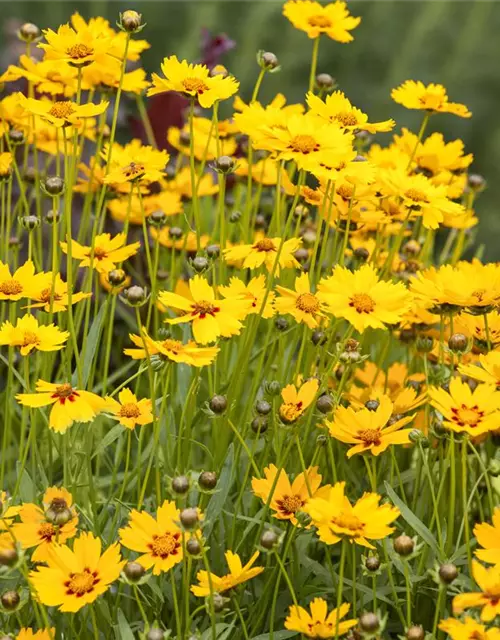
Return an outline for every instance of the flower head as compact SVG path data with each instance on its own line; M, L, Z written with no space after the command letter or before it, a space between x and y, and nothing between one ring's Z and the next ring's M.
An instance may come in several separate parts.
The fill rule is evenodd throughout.
M163 171L169 159L169 155L166 151L154 149L153 147L142 144L140 140L135 139L123 146L117 143L113 145L112 163L107 174L104 179L104 184L119 184L138 181L145 182L157 181L163 178ZM101 154L103 159L107 159L109 155L109 148L105 146Z
M352 130L359 129L372 133L389 131L394 128L395 122L391 119L383 122L373 123L368 123L368 116L359 109L353 106L342 91L336 91L326 97L324 101L320 98L312 93L307 94L306 99L310 112L315 114L322 120L337 124L343 129L348 131Z
M439 84L430 84L426 86L420 81L407 80L402 85L397 88L393 89L391 95L394 101L409 109L413 109L424 110L430 113L450 113L464 118L468 118L472 115L465 105L458 103L450 103L445 87Z
M46 311L55 313L65 311L69 304L68 286L57 273L54 278L51 272L38 275L42 276L35 281L30 283L30 299L37 302L30 302L29 308L42 308ZM91 297L93 293L74 292L71 297L71 304L74 304L84 299Z
M75 29L68 24L59 26L57 33L50 29L44 30L44 35L47 42L37 45L45 51L45 60L55 60L67 63L76 67L82 67L90 64L94 62L105 62L107 57L110 43L109 39L105 37L96 37L93 31L87 27L79 29Z
M110 102L102 101L98 104L89 103L80 105L76 103L66 100L52 101L48 99L44 99L26 98L24 97L19 100L21 104L27 112L39 116L56 127L79 126L82 124L82 120L89 118L93 118L105 112Z
M218 290L224 298L236 298L241 297L251 302L249 314L256 314L260 313L266 292L266 277L262 274L253 278L246 284L238 278L232 277L227 286L219 285ZM266 319L271 317L276 313L273 304L275 296L274 292L270 291L267 297L266 303L261 316Z
M62 349L70 334L66 331L62 331L53 324L49 325L39 325L37 318L31 314L27 314L17 320L16 324L14 325L7 321L2 324L0 328L0 345L7 345L19 348L20 352L22 356L28 355L34 351L54 351Z
M270 273L272 271L281 245L276 272L277 276L281 268L291 268L300 266L293 254L301 245L301 240L297 238L292 238L288 240L283 240L278 237L270 238L263 235L259 234L253 244L244 244L235 246L224 250L223 254L225 259L228 264L233 265L241 264L242 268L256 269L264 265Z
M346 3L338 0L325 6L316 1L310 0L288 0L283 7L283 13L296 28L306 32L309 38L316 38L323 34L340 43L347 43L352 41L353 37L350 32L360 24L362 18L350 16Z
M493 621L496 616L500 615L500 566L494 566L490 568L486 568L477 561L472 561L472 573L475 581L480 588L479 592L466 593L455 596L452 603L454 615L458 615L467 609L477 607L481 608L481 613L480 617L482 621L487 622Z
M19 632L16 636L16 640L52 640L55 636L55 629L51 627L50 631L46 629L34 631L30 628L21 628Z
M484 562L494 564L500 567L500 507L496 507L493 513L492 520L492 524L485 522L476 524L473 531L479 545L484 548L475 551L475 555Z
M142 327L142 336L131 334L129 336L131 340L137 348L132 348L124 349L124 354L136 359L143 359L154 355L158 355L168 361L187 364L197 367L202 367L211 364L215 359L220 350L218 347L199 347L196 343L191 341L186 343L171 338L167 338L160 340L155 340L150 337L144 327Z
M453 618L448 618L440 622L439 629L445 632L453 640L500 640L500 629L492 627L488 629L483 625L479 623L471 617L465 617L463 621Z
M44 278L45 274L41 273L35 274L35 269L34 264L30 259L11 273L9 265L0 261L0 300L8 300L15 301L25 297L32 297L32 294L36 289Z
M126 234L120 233L112 238L108 233L96 235L93 250L93 260L91 265L90 258L92 254L92 246L84 246L72 239L72 257L80 261L80 267L92 266L100 273L107 273L112 270L119 264L136 254L140 246L139 241L126 246ZM66 242L60 242L64 254L68 252L68 246Z
M239 555L228 550L225 554L230 573L220 577L212 573L210 575L210 582L207 571L199 571L197 574L198 585L192 585L191 590L194 595L198 597L204 597L210 595L212 586L213 591L217 593L222 593L239 585L255 577L264 571L264 567L252 567L259 555L258 551L254 553L248 562L243 566Z
M311 329L316 328L321 320L330 310L325 302L325 298L321 293L315 294L310 291L309 275L304 273L298 276L295 281L295 291L278 285L276 289L281 296L275 299L274 306L278 313L292 315L297 322L306 324Z
M316 378L312 378L304 382L298 389L293 383L288 385L283 388L281 394L283 402L279 409L280 418L286 423L292 423L299 419L313 402L319 388L319 383Z
M135 394L129 388L123 388L118 395L118 401L110 396L106 397L106 406L105 411L110 413L118 420L119 424L129 429L133 429L138 425L143 426L149 424L153 421L152 407L152 403L150 399L145 398L138 400Z
M328 612L328 605L325 599L317 597L313 599L309 606L309 611L301 606L291 606L289 610L289 614L285 621L285 628L294 631L296 631L310 638L315 638L328 639L346 634L350 628L354 627L357 623L356 619L347 620L340 622L347 614L350 609L350 604L346 603L342 604L338 609L334 609Z

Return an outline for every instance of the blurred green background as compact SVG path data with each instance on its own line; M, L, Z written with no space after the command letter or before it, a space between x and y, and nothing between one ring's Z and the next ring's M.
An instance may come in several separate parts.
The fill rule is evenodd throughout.
M394 118L398 125L417 129L421 118L418 113L406 111L390 99L390 90L406 79L444 83L452 100L465 103L474 112L471 121L447 115L433 117L430 130L441 130L447 139L462 138L475 159L472 170L485 176L488 182L488 189L478 202L479 227L478 242L486 244L486 258L500 260L500 216L497 205L500 198L500 70L500 3L487 1L351 0L349 6L352 14L362 16L362 24L354 31L355 41L345 46L324 38L321 43L318 71L332 74L353 103L368 113L372 121ZM103 15L114 23L119 11L132 8L140 11L148 24L140 36L149 40L153 46L142 58L147 71L157 70L162 57L173 53L195 61L199 55L201 27L206 27L214 32L226 32L237 44L236 48L225 56L224 63L242 83L242 97L249 98L258 70L254 56L259 48L274 51L281 61L282 72L266 77L261 95L264 102L280 90L292 101L302 101L307 83L311 52L311 42L304 33L296 31L281 14L282 1L194 0L137 0L128 2L99 0L42 1L16 0L1 3L4 32L10 18L36 22L40 27L55 26L68 20L73 11L77 10L84 16ZM380 141L388 140L388 134L379 134Z

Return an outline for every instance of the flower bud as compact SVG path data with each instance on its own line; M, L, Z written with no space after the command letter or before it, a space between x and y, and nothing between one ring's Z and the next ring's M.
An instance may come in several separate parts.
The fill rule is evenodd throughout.
M401 556L405 557L410 555L413 553L415 546L414 540L407 535L403 534L394 539L394 550Z
M51 225L56 223L60 221L61 215L59 211L52 209L45 214L45 221L46 223Z
M146 636L146 640L163 640L165 639L165 635L164 631L159 628L152 627L148 632Z
M277 316L274 321L275 326L278 331L285 331L288 329L289 325L288 320L283 316Z
M27 167L25 171L24 170L23 181L29 184L34 184L36 180L36 175L37 175L36 171L34 167Z
M145 290L142 286L134 285L124 291L124 295L127 302L132 306L140 306L144 304L147 299L147 295Z
M322 345L324 345L327 341L327 337L324 331L322 331L317 329L312 333L311 338L311 340L315 346Z
M452 563L445 563L440 566L438 571L439 577L445 584L449 584L453 583L458 576L458 570L456 566Z
M142 24L142 15L137 12L133 10L127 10L120 14L120 20L118 26L124 31L130 33L136 33L140 31L144 28L145 24Z
M168 232L170 238L174 239L178 239L182 238L183 234L183 230L179 227L171 227Z
M324 414L330 413L333 409L334 405L333 398L329 394L325 394L320 396L317 400L316 405L317 410L321 413Z
M211 244L206 247L206 252L208 257L212 259L215 259L219 257L220 253L220 245L216 244Z
M209 406L212 412L218 415L223 414L227 407L227 399L225 396L216 394L211 398L209 402Z
M484 190L486 186L486 182L483 176L476 174L470 174L468 177L468 185L470 189L474 191L479 192Z
M137 582L143 577L145 573L145 569L140 563L132 561L133 562L129 562L125 565L123 570L126 577L132 582Z
M332 90L336 86L336 82L334 78L329 74L325 73L321 73L316 76L315 80L316 86L319 90L327 91Z
M303 247L296 250L293 255L294 255L295 259L301 264L303 264L308 260L309 256L309 251L305 248Z
M40 224L40 219L35 215L28 215L20 218L20 221L23 228L29 231L36 229Z
M377 572L380 567L380 561L378 557L376 556L369 556L366 558L365 565L367 570L371 572Z
M450 336L448 341L448 345L450 349L453 353L464 353L468 350L469 342L468 337L461 333L455 333Z
M24 133L21 131L15 129L11 129L9 132L9 137L11 144L16 145L20 145L24 143L25 139Z
M425 640L425 631L421 625L413 625L408 628L406 635L407 640Z
M353 256L358 260L364 262L369 259L369 251L364 247L357 247L353 252Z
M319 434L316 439L316 442L318 446L324 446L327 444L328 440L328 436L327 436L324 434Z
M27 43L31 43L40 38L41 34L40 30L38 26L32 23L27 22L22 25L19 29L18 34L19 39Z
M270 52L262 51L258 51L258 62L262 69L269 71L274 71L279 69L279 62L277 57L274 53Z
M241 218L242 214L241 211L237 211L239 210L231 212L231 213L228 219L230 223L234 223L232 224L238 223Z
M276 545L278 541L278 536L275 532L269 529L262 533L260 540L260 545L265 549L269 550L273 549Z
M365 404L365 408L366 408L371 411L376 411L381 403L378 400L374 399L369 399Z
M228 174L233 172L235 167L235 160L231 157L226 155L222 155L216 159L215 164L215 170L220 173L224 174Z
M219 613L223 611L223 610L226 606L227 599L217 593L213 594L213 608L215 613Z
M124 270L120 269L112 269L107 275L108 280L111 285L115 286L119 286L125 282L126 278L126 274Z
M216 488L218 478L216 473L211 471L204 471L199 475L198 482L199 485L202 489L210 491Z
M362 614L359 618L359 626L362 631L369 633L374 633L379 629L380 625L380 621L378 616L375 613L367 612Z
M208 269L210 265L209 262L206 257L202 256L196 256L191 262L191 264L193 268L196 273L200 274L204 272Z
M264 214L260 213L256 215L255 220L254 227L256 230L265 229L267 226L267 220Z
M199 521L199 517L197 508L189 507L184 509L180 513L180 521L184 528L191 529L195 528Z
M253 432L258 434L262 434L266 432L268 428L268 421L266 416L256 416L251 423L251 428Z
M421 249L421 245L415 240L412 239L407 242L402 248L403 253L410 256L416 256L420 253Z
M295 208L293 212L293 217L297 220L303 220L308 217L310 211L309 209L306 205L300 204L295 207Z
M199 556L202 552L202 547L200 543L196 538L192 537L193 538L188 539L186 543L186 551L192 556Z
M265 386L266 391L269 395L274 396L278 396L281 392L281 387L280 383L276 380L272 380L274 381L267 382Z
M317 235L315 231L312 230L308 230L303 233L302 238L303 242L306 247L313 247L316 241Z
M267 415L271 412L272 408L272 406L268 401L264 400L260 400L256 402L255 408L256 412L261 415Z
M66 506L61 509L56 507L50 506L45 515L47 520L54 525L59 527L63 526L72 520L73 515L70 509Z
M188 477L184 475L180 475L173 478L171 482L171 488L173 492L179 495L183 495L187 493L189 489L189 485L190 485Z
M431 352L434 346L434 339L430 336L420 336L416 342L416 348L418 352L423 354Z
M16 549L10 548L0 549L0 566L13 567L17 562L19 557Z
M229 77L229 73L225 66L220 64L213 67L210 71L210 76L213 77L219 76L223 78Z
M43 188L46 193L51 196L56 196L60 195L64 192L65 186L65 182L61 177L57 176L48 176L43 183Z
M12 611L16 610L20 602L20 596L18 592L13 590L10 590L3 593L0 599L2 605L4 609L8 611Z
M165 213L161 210L156 210L149 215L147 219L148 223L152 226L158 227L160 228L166 225L167 221L167 217Z
M415 330L414 327L407 327L402 329L401 328L399 335L399 339L402 343L407 344L408 344L414 341L417 335Z

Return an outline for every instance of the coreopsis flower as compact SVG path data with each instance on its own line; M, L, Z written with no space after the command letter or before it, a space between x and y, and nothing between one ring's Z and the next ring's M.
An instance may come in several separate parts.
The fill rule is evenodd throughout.
M242 321L248 313L251 306L251 301L240 298L216 299L214 291L204 277L197 275L190 279L189 284L191 299L172 292L161 291L158 296L159 302L166 307L177 309L185 312L180 317L167 319L166 323L173 324L192 322L193 335L196 343L205 344L216 341L220 336L227 337L238 335L243 327Z
M259 555L258 551L253 554L247 563L243 566L239 555L228 550L224 555L230 571L230 573L220 577L210 572L210 582L207 571L199 571L197 574L198 585L191 585L191 592L198 597L205 597L210 595L212 587L214 593L222 593L234 588L243 583L255 577L264 571L264 567L252 567Z
M500 342L500 314L496 309L483 315L473 315L466 313L461 313L456 317L455 330L463 333L474 338L480 345L485 345L489 342L494 349ZM488 329L488 335L486 334L485 325L485 317L486 317Z
M129 429L133 429L138 425L143 426L149 424L153 421L152 404L151 400L146 398L138 400L135 394L128 388L123 388L118 395L118 401L109 396L105 398L106 402L106 406L105 411L111 414L118 420L119 424Z
M15 82L21 78L28 80L37 90L41 94L46 94L69 97L73 96L77 90L77 70L68 65L62 63L58 61L49 60L39 61L24 54L19 57L19 66L15 65L10 65L5 73L0 77L0 81L5 82Z
M53 487L45 492L43 499L44 510L34 503L24 503L19 510L20 523L12 525L12 532L16 539L21 545L23 549L35 548L32 557L32 562L47 562L50 557L50 550L54 548L56 544L61 544L74 537L77 532L78 516L73 505L73 500L71 495L66 489ZM61 523L57 521L57 515L64 511L69 511L67 520Z
M110 39L103 37L95 37L93 31L88 28L74 29L68 24L60 25L56 33L50 29L46 29L43 33L47 43L38 43L38 47L44 50L46 60L57 60L71 65L77 67L82 67L90 64L94 62L106 62L107 57L110 44Z
M298 389L294 384L289 384L282 389L281 394L283 402L280 406L279 411L280 418L286 423L293 423L301 417L314 400L319 388L319 382L316 378L312 378L304 382Z
M316 328L322 319L326 318L330 308L326 304L324 295L320 293L315 294L311 292L309 278L308 274L304 273L296 278L294 286L295 291L278 285L275 290L281 295L275 299L274 306L279 314L291 314L298 323L304 323L311 329Z
M81 125L83 120L89 118L94 118L105 112L109 104L107 101L102 101L98 104L91 103L79 105L68 100L54 102L48 99L39 99L23 97L19 99L22 106L28 113L39 116L56 127L65 127L72 125L77 127Z
M55 628L52 627L50 630L46 629L35 631L30 628L21 628L16 636L15 640L52 640L55 636Z
M420 81L407 80L400 86L392 90L391 95L394 101L409 109L425 110L429 113L450 113L465 118L469 118L472 114L464 104L450 102L445 87L442 85L432 83L426 86Z
M88 604L92 603L101 595L107 591L111 583L117 579L125 563L121 558L119 544L114 542L101 556L102 547L101 540L90 533L82 533L74 542L72 550L64 545L55 545L46 561L47 565L39 567L30 573L30 580L40 602L47 606L58 607L61 612L76 612Z
M191 341L185 344L177 340L169 338L161 340L154 340L149 336L145 327L141 327L141 336L132 334L129 334L129 338L137 348L130 348L124 349L124 354L134 359L143 359L154 355L158 355L168 361L187 364L197 367L202 367L211 364L215 359L220 350L218 347L198 347L195 342Z
M452 603L454 616L461 614L465 610L471 608L481 608L480 619L485 622L490 622L494 620L496 616L500 615L500 566L497 565L489 568L485 567L473 559L472 566L472 570L473 578L481 590L478 592L466 593L455 596Z
M395 125L394 120L390 119L382 122L374 123L368 123L368 116L359 109L353 106L343 92L336 91L331 94L327 95L324 101L310 92L306 96L306 101L309 107L310 111L324 121L338 124L342 128L349 131L360 129L370 133L385 132L392 130Z
M70 334L66 331L61 331L55 324L45 325L40 325L36 317L30 314L27 314L22 317L17 319L15 326L6 320L0 327L0 345L6 345L19 348L21 356L25 356L34 351L54 351L62 349Z
M175 91L195 100L204 108L211 108L215 101L227 99L237 92L239 87L239 82L232 76L224 77L220 75L211 76L207 66L199 64L190 64L185 60L179 61L175 55L163 59L161 66L165 79L155 73L151 74L153 86L148 90L147 95L150 96L170 91Z
M248 314L256 314L260 313L266 292L266 277L262 274L253 278L246 284L238 278L234 277L230 278L229 285L225 286L219 285L218 290L224 298L236 298L240 297L248 300L251 304ZM267 297L266 303L262 312L262 317L266 319L270 318L276 313L273 304L275 297L274 292L270 291Z
M273 269L280 246L282 244L281 250L276 268L276 275L279 275L280 268L298 268L300 265L293 255L298 248L300 248L302 241L298 238L293 238L283 241L280 237L269 238L260 233L253 244L236 245L223 251L224 258L228 264L233 265L241 264L241 268L256 269L264 265L270 273Z
M466 616L463 621L453 618L448 618L440 622L438 628L443 631L453 640L469 640L473 638L484 640L500 640L500 628L489 627L489 629L472 618Z
M390 422L391 417L394 413L394 406L388 395L382 395L379 400L379 404L375 411L364 408L356 411L350 407L339 406L336 410L332 421L325 420L325 424L329 431L331 436L342 442L353 445L347 452L348 459L358 453L369 452L376 457L390 446L397 444L406 444L410 442L409 438L410 428L404 429L402 428L413 420L414 415L406 416Z
M7 300L16 301L26 297L31 297L32 294L44 279L44 274L40 273L36 274L34 264L30 259L12 273L8 265L0 260L0 300Z
M30 285L30 308L42 308L47 312L51 311L55 313L67 310L69 302L68 293L68 285L62 279L58 273L53 277L51 272L43 274L43 278L38 278L36 284L32 282ZM84 299L91 297L93 293L78 292L72 293L72 305Z
M400 513L396 507L388 504L380 505L381 496L375 493L365 493L353 506L345 495L345 482L338 482L331 489L327 498L314 498L309 501L304 510L311 516L313 524L317 527L317 533L320 539L327 544L334 544L344 539L350 542L369 548L374 548L370 541L383 539L394 531L394 527L388 526L399 517Z
M449 392L439 387L430 387L428 391L430 404L443 415L443 426L455 432L468 434L473 437L498 429L500 418L500 393L494 385L484 383L478 385L472 392L469 385L456 376L449 382Z
M486 354L479 354L479 363L469 364L459 364L459 372L463 375L482 382L495 385L500 390L500 352L496 351L492 351Z
M238 112L234 114L234 123L240 132L251 137L253 143L267 137L269 130L273 131L285 128L288 120L292 115L300 115L304 113L304 106L301 104L296 104L286 105L286 98L281 94L277 94L270 104L265 106L256 100L247 105L237 96L234 101L234 109Z
M151 214L157 211L161 211L166 216L174 216L182 213L183 207L180 195L176 192L167 190L150 196L144 196L140 198L136 195L117 198L108 201L107 206L113 218L118 221L124 222L128 219L130 224L142 224L144 217L149 218Z
M73 388L71 383L55 384L39 379L36 384L36 393L18 394L15 399L22 405L32 407L41 407L52 405L49 417L49 427L62 434L75 422L91 422L106 406L105 400L94 393Z
M119 184L127 182L141 181L147 181L149 182L161 180L164 176L163 171L169 159L169 154L164 150L157 150L150 146L144 145L139 139L135 139L123 146L117 143L113 145L112 163L109 168L109 172L104 179L104 184ZM106 160L109 155L109 147L106 145L101 153L102 158Z
M10 176L12 172L12 154L9 152L2 152L0 155L0 181L4 180Z
M475 555L484 562L494 564L500 567L500 507L496 507L493 513L492 520L492 524L485 522L476 524L473 531L478 543L483 548L475 550Z
M145 511L132 510L129 517L129 524L119 531L121 544L127 548L142 554L135 560L146 569L153 567L153 574L158 576L162 572L168 571L183 560L182 531L178 524L180 513L174 502L165 500L158 509L156 519Z
M354 272L340 266L335 267L332 276L321 279L318 285L318 290L323 296L333 316L344 318L353 325L355 329L361 333L369 327L385 329L387 324L397 324L405 313L411 308L412 296L407 290L402 283L395 283L379 280L376 270L372 265L366 264Z
M182 167L176 174L173 180L169 181L169 188L176 192L184 199L190 200L193 196L190 167ZM196 192L199 198L207 196L211 196L217 194L219 190L218 184L215 183L212 177L209 173L204 173L198 180L196 187Z
M72 257L80 261L79 267L86 267L91 266L100 273L108 273L112 270L119 264L136 254L140 246L140 242L136 242L126 246L126 235L122 232L113 237L108 233L96 235L94 243L93 261L91 265L90 260L92 252L92 247L79 244L76 240L71 240L72 244ZM59 242L64 253L68 253L68 246L66 242Z
M317 496L325 495L329 490L329 484L320 488L322 477L318 472L318 467L311 467L304 473L299 473L292 482L283 468L278 471L276 466L272 464L264 469L264 479L252 478L252 489L255 495L261 499L263 503L267 505L272 491L269 507L274 513L274 517L281 520L290 520L295 526L298 522L296 515L307 503L310 498Z
M199 117L193 118L193 128L194 132L193 141L193 153L196 160L201 161L204 159L207 161L213 160L222 155L233 156L237 149L237 144L233 137L228 137L228 134L237 132L237 127L233 124L224 124L228 121L219 122L218 132L219 136L218 144L215 128L211 119ZM177 127L170 127L167 134L167 140L170 145L188 157L191 152L190 127L190 123L186 123L182 129ZM225 125L225 129L221 128Z
M288 18L294 27L307 33L308 37L313 39L323 34L340 43L347 43L352 41L353 37L350 32L360 24L362 18L351 16L347 7L347 3L338 0L325 6L313 0L288 0L283 7L283 15Z
M341 621L346 616L350 609L350 603L345 603L329 612L327 601L318 597L313 599L309 605L309 611L301 606L290 606L289 610L289 614L285 621L284 625L286 629L300 633L310 638L317 638L326 639L345 635L348 630L357 625L357 619L353 619Z

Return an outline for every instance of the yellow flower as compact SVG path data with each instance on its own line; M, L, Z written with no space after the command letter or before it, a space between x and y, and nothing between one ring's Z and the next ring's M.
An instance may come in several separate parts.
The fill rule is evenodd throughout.
M138 425L143 426L149 424L153 421L152 406L151 400L145 398L138 401L135 394L128 388L123 388L118 395L118 401L109 396L105 398L106 403L105 411L111 413L119 422L119 424L129 429L133 429Z
M4 531L9 529L12 525L12 521L18 514L21 508L22 507L16 506L12 506L10 503L10 499L5 491L0 490L0 531Z
M475 555L484 562L494 564L500 567L500 507L496 507L493 513L491 524L485 522L476 524L473 531L478 543L484 549L479 549L475 551Z
M158 74L152 73L152 80L153 85L146 94L150 96L170 91L175 91L197 100L201 107L210 108L217 100L225 100L238 92L239 82L231 76L223 77L221 75L211 76L208 67L198 64L190 64L185 60L179 61L176 56L171 56L163 60L161 68L165 78L161 78Z
M494 566L490 568L486 568L477 561L472 561L472 572L474 579L481 591L479 592L466 593L455 596L452 603L454 615L458 615L466 609L471 608L481 607L481 612L480 619L485 622L489 622L494 620L496 616L500 615L500 566Z
M38 301L34 303L32 301L28 307L33 308L41 307L47 312L51 311L55 313L67 310L69 302L68 295L68 287L67 283L63 281L59 274L56 274L54 281L51 272L43 274L44 277L37 280L36 289L33 282L31 284L30 299ZM72 305L84 299L91 297L92 293L77 292L72 294Z
M41 117L56 127L80 126L83 119L95 117L105 112L110 102L102 101L98 104L91 103L80 105L68 100L53 102L47 99L38 99L21 97L19 102L27 112Z
M191 173L189 167L182 167L176 174L174 179L169 182L169 188L174 191L175 191L184 199L192 199L192 192ZM218 193L219 189L218 185L213 180L212 176L205 172L198 181L196 191L198 197L210 196Z
M294 287L295 291L280 286L276 286L277 292L282 296L276 299L274 305L278 313L283 314L289 314L293 316L297 322L306 324L311 330L318 326L320 319L325 318L328 312L328 308L325 302L325 298L321 293L315 294L311 293L308 273L303 273L296 278Z
M182 536L182 531L178 525L179 517L179 511L174 502L165 500L162 505L157 511L157 518L155 519L145 511L132 510L129 517L129 525L119 531L121 544L127 548L142 554L136 560L146 569L153 567L153 574L158 576L162 572L168 571L183 559Z
M19 57L19 66L10 65L7 70L0 78L0 82L14 82L23 77L38 89L37 90L40 94L62 95L69 97L75 94L77 89L77 70L59 61L48 60L40 61L36 60L24 54Z
M105 400L93 393L73 388L70 383L54 384L39 379L36 384L37 393L19 394L15 397L20 404L31 407L41 407L53 405L49 417L49 426L56 432L63 433L75 422L91 422L106 406Z
M160 211L166 216L174 216L183 212L183 206L181 200L180 195L172 191L162 191L160 193L140 198L134 194L131 199L128 195L124 197L114 199L107 201L107 206L113 218L118 221L123 222L128 218L130 224L142 224L144 217L148 218L153 212Z
M241 268L257 269L264 264L269 272L272 272L281 243L283 242L276 270L278 276L280 268L297 268L300 266L293 254L301 245L302 241L298 238L294 238L284 241L279 237L269 238L260 233L253 244L237 245L231 248L224 250L223 254L227 264L234 265L241 263Z
M324 6L318 2L310 0L288 0L283 7L283 15L288 18L295 28L305 31L309 38L316 38L323 34L340 43L347 43L352 41L353 37L350 32L360 24L362 18L350 16L346 2L337 1Z
M134 139L129 143L123 146L117 143L113 144L112 162L108 173L103 180L105 184L113 183L118 184L136 181L156 181L161 180L164 176L163 171L169 159L169 155L166 151L154 149L153 147L145 145L138 139ZM109 156L109 147L105 146L100 155L105 159Z
M108 590L110 584L118 578L125 561L121 560L119 545L115 542L101 555L101 540L90 533L82 533L74 542L73 551L63 544L55 546L46 562L48 566L43 566L30 573L30 580L41 603L50 607L58 607L61 612L76 612L88 604L94 602L97 598Z
M318 597L312 600L309 606L310 612L300 606L290 606L289 614L285 621L284 625L286 629L298 632L310 638L317 638L326 639L344 635L353 627L357 624L357 619L353 619L340 622L347 614L350 609L350 604L344 603L340 607L328 612L328 606L326 600Z
M108 273L116 267L116 265L126 260L137 253L140 246L139 241L126 246L126 234L120 233L112 238L109 233L103 233L95 237L92 267L96 269L99 273ZM79 267L85 267L90 266L90 258L92 251L92 247L80 245L76 240L72 240L72 258L80 261ZM60 244L64 253L68 253L68 244L62 241Z
M24 297L30 298L39 285L44 279L45 274L41 273L35 275L35 268L32 261L28 260L12 274L8 265L0 260L0 300L8 300L17 301Z
M377 123L368 123L368 116L359 109L353 106L342 91L336 91L326 97L324 101L310 92L305 97L311 113L315 114L324 121L338 124L342 129L349 130L359 129L372 133L389 131L394 128L395 124L393 119Z
M95 37L91 29L85 28L75 30L68 24L59 26L57 33L50 29L44 30L44 36L47 42L38 44L38 47L45 50L45 60L56 60L64 62L76 67L83 67L96 61L105 62L108 54L110 43L109 38L99 37Z
M10 176L12 172L12 154L9 152L2 152L0 155L0 181Z
M388 504L380 505L381 496L375 493L365 493L353 506L345 495L345 482L338 482L331 488L328 498L314 498L310 500L305 510L311 517L320 539L327 544L334 544L344 539L368 548L375 548L368 540L380 540L391 534L395 528L388 526L399 517L400 513L396 507Z
M206 344L216 341L220 336L227 337L238 335L243 327L242 322L250 310L251 301L240 298L231 298L223 300L216 299L214 291L206 279L196 274L189 282L191 299L172 292L161 291L158 296L159 302L166 307L177 309L186 312L179 317L165 320L170 324L176 324L188 322L192 322L193 337L198 344Z
M55 628L51 628L50 631L46 629L34 631L30 628L21 628L19 632L16 636L16 640L53 640L55 637Z
M168 361L187 364L197 367L207 366L213 362L220 350L218 347L199 347L192 341L185 344L177 340L169 338L162 340L153 340L148 334L144 326L142 328L142 337L134 334L129 334L130 339L138 348L134 349L132 348L124 349L124 354L129 356L133 359L145 359L147 354L150 357L157 354Z
M286 471L280 469L277 481L278 468L272 464L264 469L265 479L252 478L252 489L255 495L261 499L264 504L268 503L273 487L275 488L268 506L275 512L274 517L281 520L290 520L295 526L298 522L295 514L303 509L311 497L326 495L329 489L329 485L320 488L322 477L318 472L318 467L310 467L307 471L307 482L305 473L299 473L291 483Z
M282 421L286 423L293 423L301 417L313 401L319 388L319 381L315 378L311 378L305 382L297 389L294 384L290 384L284 387L281 392L281 396L283 401L279 409L279 414Z
M220 577L210 572L210 582L207 571L199 571L197 574L198 585L192 585L191 590L194 595L198 597L205 597L210 595L211 591L211 586L215 593L222 593L235 587L255 577L264 571L264 567L252 567L259 555L258 551L254 553L248 562L243 566L239 555L228 550L224 555L230 571L230 573Z
M394 412L394 406L388 396L384 395L379 398L379 405L375 411L364 408L357 411L340 406L335 410L333 421L326 420L325 424L329 430L331 436L342 442L354 445L347 452L348 459L358 453L370 452L376 457L390 446L397 444L408 444L410 429L401 428L413 420L413 415L404 417L389 424L389 422Z
M488 329L488 336L486 334L484 316L482 315L477 316L466 313L462 313L457 316L455 330L462 332L469 336L473 337L479 344L484 346L488 341L488 337L493 348L500 344L500 313L496 309L486 314Z
M500 629L491 627L490 630L472 618L466 616L463 621L458 620L453 618L449 618L441 621L438 628L446 633L453 640L500 640Z
M246 284L238 278L234 277L231 278L228 286L219 285L218 290L224 298L236 298L240 297L247 300L251 303L249 314L256 314L260 313L266 292L266 279L263 274L253 278ZM274 292L270 291L267 297L266 303L261 316L266 319L270 318L276 313L273 304L275 297Z
M460 433L465 432L472 436L480 435L498 429L500 417L500 394L494 385L486 384L479 384L472 392L469 385L456 376L449 382L449 392L439 387L430 387L428 392L430 404L442 414L445 427Z
M235 140L226 136L221 135L220 126L223 123L219 123L219 143L217 144L216 132L211 120L207 118L196 117L193 121L194 132L193 143L194 156L198 161L207 160L213 160L222 155L226 155L231 156L235 154L237 148L237 144ZM167 134L167 140L170 145L188 157L191 153L190 134L190 125L188 122L182 129L175 127L170 127ZM233 124L232 127L236 128Z
M424 110L430 113L450 113L464 118L468 118L472 115L465 105L458 103L453 103L449 101L445 87L439 84L430 84L426 86L420 81L407 80L400 86L392 90L391 95L394 101L409 109L413 109Z
M461 374L484 383L493 384L500 390L500 352L496 351L492 351L486 354L479 354L479 362L480 366L477 366L477 363L473 364L460 364L458 368Z
M321 279L318 285L318 290L323 296L329 307L330 312L336 317L346 318L360 334L369 327L385 329L387 324L397 324L403 316L411 307L412 297L402 283L394 283L379 280L376 271L373 266L366 264L353 273L344 267L336 266L331 277Z
M62 331L53 324L49 325L39 325L38 321L34 315L27 314L17 320L16 325L12 325L9 321L4 322L0 328L0 345L8 345L14 347L18 347L22 356L28 355L33 351L54 351L62 349L70 334L66 331Z

